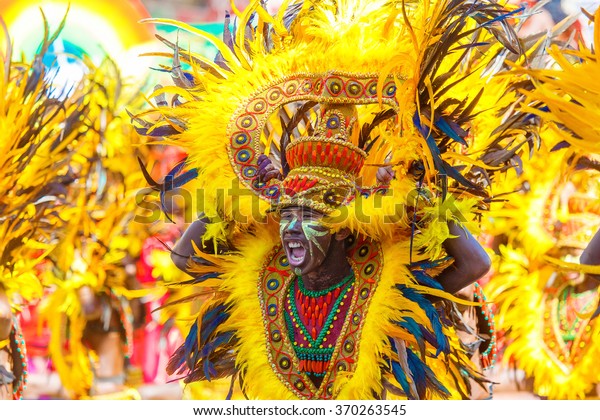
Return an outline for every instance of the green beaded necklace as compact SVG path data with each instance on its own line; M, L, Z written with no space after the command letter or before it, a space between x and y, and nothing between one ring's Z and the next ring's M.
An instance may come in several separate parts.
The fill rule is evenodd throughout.
M297 275L298 280L298 284L300 292L306 296L315 298L324 296L334 290L341 287L346 283L354 279L354 274L352 271L348 276L344 277L340 282L326 289L319 291L312 291L305 288L302 277Z
M290 308L292 313L292 319L288 319L292 325L298 326L311 347L317 349L321 346L328 332L332 325L341 303L353 284L350 280L354 278L354 274L352 273L337 284L324 291L315 292L305 291L311 293L319 293L315 296L312 296L307 293L306 294L311 297L316 297L323 296L327 293L332 291L339 287L343 287L345 283L347 283L337 298L332 307L317 338L313 340L311 335L304 324L301 321L295 299L295 284L294 282L290 288L289 295ZM301 282L301 278L298 276L298 284L302 293L305 293Z

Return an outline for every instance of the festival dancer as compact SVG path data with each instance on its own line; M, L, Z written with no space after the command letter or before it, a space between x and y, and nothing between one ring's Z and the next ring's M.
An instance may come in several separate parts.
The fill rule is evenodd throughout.
M57 92L42 62L42 58L60 31L61 25L57 32L44 38L37 53L31 62L14 62L10 39L6 33L7 48L0 53L0 130L2 134L0 144L0 247L0 351L0 399L21 399L26 386L28 372L26 346L20 326L18 315L21 306L42 297L42 285L38 269L40 264L55 247L64 224L59 214L65 208L66 190L74 180L69 176L68 169L72 148L82 137L82 127L86 112L85 104L68 98L52 97ZM0 25L6 30L3 22L0 18Z
M127 122L124 103L135 110L137 96L129 97L116 65L108 59L102 66L95 68L89 63L89 73L74 92L87 104L89 114L85 134L74 153L70 168L72 175L79 181L67 191L68 204L61 215L67 222L59 244L48 257L53 265L53 269L45 273L45 283L51 291L40 304L40 319L48 323L51 335L49 349L53 365L69 398L88 398L109 394L113 398L140 398L139 393L130 387L127 381L128 369L133 350L133 330L144 319L138 299L148 293L136 281L136 262L144 241L151 234L146 225L134 221L136 205L135 193L146 184L143 176L138 170L136 155L144 156L147 152L133 128Z
M598 200L600 177L598 158L598 131L594 121L597 117L599 90L594 78L598 71L597 53L583 46L580 50L561 49L555 45L548 50L555 63L552 69L518 69L519 73L529 76L536 88L528 93L526 109L541 118L542 127L540 148L531 160L524 163L523 175L507 183L506 188L518 191L496 212L494 220L506 233L506 245L500 247L501 257L497 272L485 290L499 306L498 325L506 331L507 342L503 358L512 361L532 379L534 393L543 398L556 399L582 399L595 394L595 388L600 379L600 372L595 367L600 349L600 326L593 316L597 311L599 292L595 276L598 272L594 233L600 223ZM595 14L596 42L600 41L598 26L600 14Z
M539 161L526 165L521 181L529 188L510 200L510 204L498 212L498 220L505 226L521 226L523 214L528 215L529 226L516 236L509 235L506 245L499 246L501 257L494 277L486 287L487 294L498 306L497 325L505 331L507 345L503 350L503 359L514 363L534 380L533 389L538 396L556 399L583 399L598 380L598 371L591 367L598 351L596 322L589 318L595 311L598 300L597 283L586 273L586 267L576 265L580 255L590 241L590 232L597 227L600 220L596 207L599 177L595 169L560 172L564 154L556 151L547 154ZM570 383L568 387L560 386L564 383Z
M225 42L177 22L161 20L206 37L220 49L215 61L171 45L175 54L171 71L177 87L159 88L157 94L174 94L173 106L157 106L158 120L147 114L135 119L140 133L164 137L188 151L188 160L174 169L170 184L160 185L163 192L195 177L193 184L202 194L201 218L192 224L172 251L175 263L194 276L193 285L205 291L191 295L205 300L183 346L171 358L170 372L187 372L186 382L229 377L248 398L358 399L377 398L468 398L471 393L470 378L481 384L486 381L470 363L448 316L447 303L459 300L452 295L485 274L489 263L487 255L470 233L477 197L486 193L460 173L468 126L478 93L456 88L469 72L463 67L467 54L451 54L486 41L492 50L518 52L514 31L503 21L511 14L494 2L443 1L416 5L357 1L293 2L270 17L256 0L241 14L234 35L226 21ZM482 70L497 54L475 55ZM189 74L181 70L181 60L191 65ZM493 172L488 165L481 164L479 170ZM493 147L502 149L498 138ZM498 157L498 168L506 163Z

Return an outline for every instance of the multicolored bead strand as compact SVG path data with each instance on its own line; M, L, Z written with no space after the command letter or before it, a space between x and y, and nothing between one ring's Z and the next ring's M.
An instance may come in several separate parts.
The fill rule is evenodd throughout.
M127 360L131 359L133 352L133 341L134 343L133 334L133 320L134 316L128 301L123 298L119 298L117 294L111 290L109 296L112 303L112 307L117 308L122 326L125 332L124 355Z
M28 376L27 353L25 341L21 331L20 325L17 318L13 318L13 327L12 336L14 340L17 355L13 355L13 363L15 364L20 363L22 368L20 377L16 379L16 383L13 389L13 400L21 400L23 397L23 393L27 387Z
M298 282L299 291L306 296L313 297L321 297L326 295L337 289L341 288L345 284L350 281L354 279L354 275L355 274L351 273L345 277L338 283L326 289L319 291L312 291L305 288L302 277L301 276L297 276Z
M473 284L475 288L474 295L475 300L482 304L481 308L491 336L490 343L481 355L482 364L484 370L489 370L494 368L497 357L497 337L495 328L494 315L492 309L485 296L483 290L477 282Z

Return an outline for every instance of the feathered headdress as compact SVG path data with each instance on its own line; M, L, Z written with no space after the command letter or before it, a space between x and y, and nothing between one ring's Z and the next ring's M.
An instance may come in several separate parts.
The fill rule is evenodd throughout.
M468 132L480 94L468 88L468 75L481 74L507 55L498 56L497 39L512 53L519 53L520 46L512 29L506 21L512 14L493 2L444 1L436 2L340 1L318 2L294 1L285 3L276 16L269 16L259 1L253 1L239 16L236 33L231 33L229 17L226 21L223 41L181 22L159 19L152 22L174 25L214 44L220 50L215 61L167 42L174 50L174 65L164 70L172 72L176 87L158 87L154 96L173 95L173 104L158 107L158 120L152 110L135 118L139 133L163 138L184 148L189 155L185 163L174 168L170 188L176 187L196 176L194 187L204 193L202 211L211 218L229 221L257 207L254 217L260 219L282 192L277 182L260 183L258 158L266 154L286 178L290 168L284 152L292 139L311 136L319 109L334 104L354 105L358 110L355 145L365 152L363 168L356 174L364 198L378 190L375 175L380 166L392 166L398 175L389 187L401 193L384 200L387 210L406 204L405 193L415 187L415 178L433 187L437 184L444 195L451 179L455 187L470 194L485 195L464 173L475 163L463 153L469 143ZM371 210L373 205L363 200L350 208L349 227L377 237L384 228L377 222L361 223L356 206ZM480 169L492 173L515 155L497 157L493 167L481 162ZM386 212L380 208L371 212L373 217ZM185 167L194 168L182 176ZM239 191L252 191L251 196Z

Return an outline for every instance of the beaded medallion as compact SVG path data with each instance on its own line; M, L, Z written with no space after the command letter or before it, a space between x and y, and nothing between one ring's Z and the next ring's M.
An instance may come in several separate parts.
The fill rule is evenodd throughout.
M543 297L544 305L544 341L547 353L557 365L567 372L573 368L584 356L591 339L593 320L581 318L576 313L585 313L590 311L597 298L598 290L592 290L578 294L574 292L574 287L565 283L562 287L547 289Z
M340 294L331 304L339 300L338 306L347 305L347 311L339 324L339 336L325 339L326 331L321 338L316 334L299 327L304 335L305 343L311 345L303 352L299 341L293 342L293 332L290 328L290 293L295 299L297 279L290 270L285 252L281 246L276 247L271 254L265 267L259 276L258 291L262 312L267 350L271 368L288 389L301 399L333 399L339 391L334 387L338 374L346 375L355 370L358 357L363 323L383 266L383 257L378 243L364 238L359 238L354 241L347 254L353 270L354 278L340 285ZM320 371L320 386L316 386L307 371L314 372ZM320 348L319 340L333 346ZM317 344L317 350L307 350L313 348L312 344ZM326 322L325 315L322 323Z

